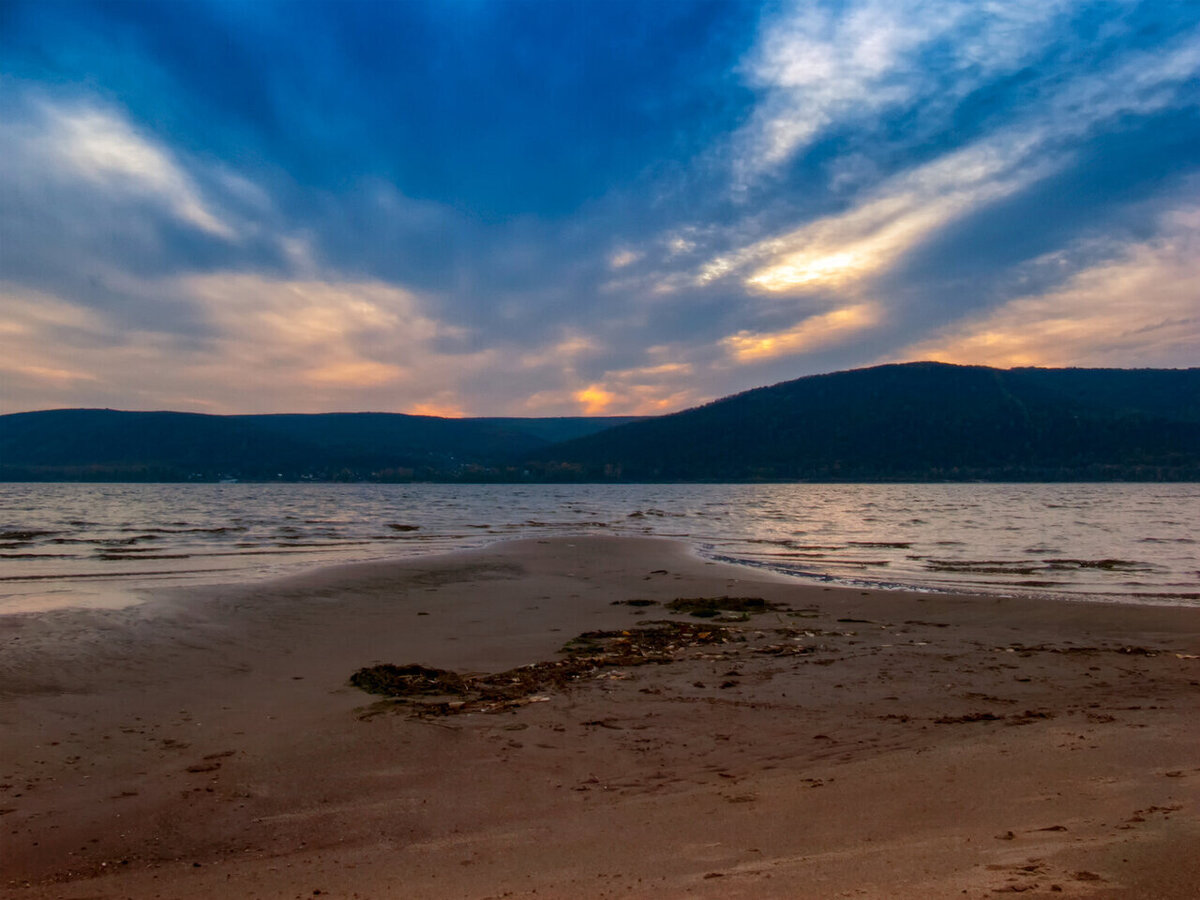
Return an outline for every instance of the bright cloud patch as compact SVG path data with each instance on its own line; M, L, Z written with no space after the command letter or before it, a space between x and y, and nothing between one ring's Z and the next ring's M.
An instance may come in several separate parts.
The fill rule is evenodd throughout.
M923 3L918 0L855 0L840 7L796 0L766 21L761 42L747 65L751 79L764 93L763 102L741 136L742 149L738 159L738 176L741 183L786 162L827 130L847 121L867 122L886 111L927 101L940 112L948 108L953 95L960 97L988 78L1015 70L1040 50L1050 25L1071 3L1046 0L984 4L962 0ZM938 67L925 62L928 56L937 56Z
M845 213L822 218L782 235L759 242L707 263L698 275L701 283L750 269L745 279L747 286L774 292L812 288L840 287L880 273L906 251L968 211L1010 194L1044 173L1038 166L1026 164L1027 149L1008 141L996 141L967 148L890 179Z
M234 230L209 208L194 182L169 151L138 131L124 115L115 109L79 104L58 104L42 102L32 120L11 125L12 130L4 142L22 160L25 170L53 180L77 179L115 195L130 195L165 205L178 219L202 231L227 239L234 237Z
M859 333L874 326L879 321L879 309L868 304L858 304L837 309L807 318L794 327L780 331L761 333L742 331L723 339L721 344L734 361L745 364L799 354L815 349L843 343Z

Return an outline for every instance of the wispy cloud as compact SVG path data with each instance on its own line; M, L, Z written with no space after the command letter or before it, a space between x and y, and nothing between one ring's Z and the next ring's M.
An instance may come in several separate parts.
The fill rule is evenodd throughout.
M0 138L12 162L21 165L24 176L60 182L82 181L115 197L126 196L162 205L181 222L221 238L234 239L235 229L214 212L191 177L170 150L138 130L120 110L108 106L42 101L34 105L33 115L24 122L11 122Z
M745 67L751 83L762 92L762 99L752 119L739 136L735 166L737 186L744 187L763 174L785 164L822 135L843 125L868 123L889 110L929 107L925 114L947 113L958 99L997 74L1015 71L1042 50L1053 23L1074 4L1065 0L1016 0L1004 3L980 3L969 0L853 0L845 5L794 0L764 22L761 40Z
M287 281L252 275L217 274L159 281L141 286L176 301L197 304L209 319L210 335L201 342L150 330L129 332L102 314L52 296L11 288L0 292L7 327L0 328L0 372L21 380L25 390L48 400L70 388L69 379L84 381L94 402L112 405L111 397L126 397L124 404L142 408L185 403L194 408L196 395L207 397L204 408L214 411L348 408L364 397L375 397L381 409L420 403L454 381L454 370L469 367L469 361L440 353L432 345L448 329L422 314L412 293L376 282Z
M747 287L774 292L842 287L877 274L938 228L944 227L956 217L1017 190L1051 170L1052 162L1031 162L1029 158L1037 141L1026 135L1005 135L954 151L887 180L847 211L817 219L786 233L759 241L706 262L696 277L702 283L741 274Z
M793 327L770 332L741 331L722 339L721 344L733 361L745 364L800 354L817 347L830 347L847 341L879 323L880 311L877 305L863 303L839 308L806 318Z
M893 176L874 187L845 212L819 218L786 233L762 240L707 261L698 274L703 283L758 266L745 280L750 286L774 291L842 283L874 274L933 232L962 215L1013 193L1069 163L1071 153L1068 141L1123 113L1145 115L1165 107L1200 71L1200 35L1191 34L1164 50L1136 54L1106 69L1067 82L1050 93L1037 107L1006 122L1000 130L965 146L951 148L932 160Z
M902 258L959 220L1020 192L1072 164L1078 139L1124 115L1149 115L1178 100L1200 69L1200 36L1193 33L1153 52L1129 53L1109 65L1057 85L1036 107L1004 122L1003 126L971 143L950 148L931 159L889 177L859 195L844 211L814 218L789 231L755 241L708 259L694 274L697 285L740 283L750 296L778 311L790 306L795 310L793 324L765 329L743 328L719 341L731 359L744 364L804 354L842 344L859 333L901 317L889 315L890 297L877 285L894 271ZM856 18L868 5L850 14L848 28L868 27ZM957 315L952 306L941 311L941 321L952 321ZM876 48L880 58L895 63L893 52ZM955 5L949 19L966 14ZM807 23L814 13L800 16Z
M1112 259L1076 272L1059 289L1013 299L993 312L961 322L924 341L901 349L892 359L931 359L965 364L1060 366L1146 366L1187 367L1200 363L1200 283L1195 275L1200 268L1200 204L1193 203L1165 215L1156 238L1127 246ZM1063 264L1061 253L1034 263L1042 267Z

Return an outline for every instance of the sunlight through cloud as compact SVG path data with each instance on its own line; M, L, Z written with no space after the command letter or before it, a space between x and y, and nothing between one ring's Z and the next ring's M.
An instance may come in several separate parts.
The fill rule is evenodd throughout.
M792 328L771 332L758 332L742 331L724 338L720 343L730 358L740 364L751 363L803 353L811 350L844 342L859 333L876 325L880 320L880 312L877 306L865 303L840 308L807 318Z

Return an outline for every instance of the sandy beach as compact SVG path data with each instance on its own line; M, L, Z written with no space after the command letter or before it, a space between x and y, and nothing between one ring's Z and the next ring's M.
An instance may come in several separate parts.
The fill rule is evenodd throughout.
M194 589L123 610L69 611L0 617L0 896L13 898L568 897L988 897L1005 893L1105 898L1194 898L1200 891L1200 615L1191 609L872 591L800 583L758 570L709 562L667 539L589 538L518 541L454 555L332 568L267 584ZM351 686L355 671L384 663L417 664L467 677L458 694L388 697ZM715 618L690 615L697 597L718 609Z

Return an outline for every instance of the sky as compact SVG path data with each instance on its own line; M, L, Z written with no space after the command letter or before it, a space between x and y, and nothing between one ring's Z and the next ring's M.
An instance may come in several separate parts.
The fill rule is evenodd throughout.
M373 410L441 415L615 415L668 413L753 387L822 372L919 359L1000 366L1183 367L1200 365L1200 8L1199 0L863 0L754 3L699 0L574 0L22 2L0 0L0 413L73 406L245 413Z

